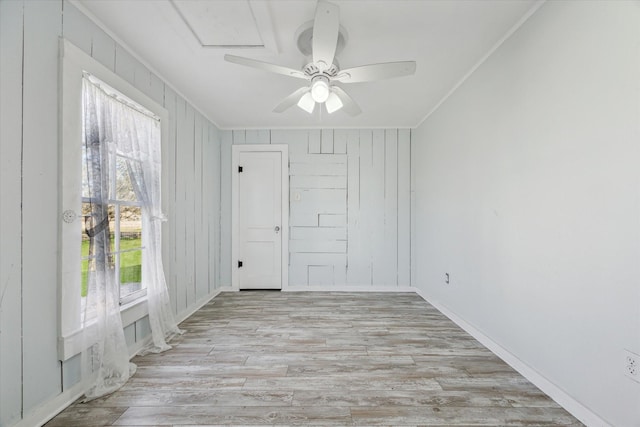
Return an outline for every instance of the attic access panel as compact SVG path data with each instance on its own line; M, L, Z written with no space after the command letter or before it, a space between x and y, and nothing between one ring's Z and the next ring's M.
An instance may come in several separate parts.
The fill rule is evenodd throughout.
M266 3L247 0L219 0L215 1L201 0L170 0L174 8L201 46L209 48L264 48L275 51L275 40L271 18Z

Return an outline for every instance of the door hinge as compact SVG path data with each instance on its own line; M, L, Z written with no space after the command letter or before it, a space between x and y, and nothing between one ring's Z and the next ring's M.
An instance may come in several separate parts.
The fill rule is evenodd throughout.
M238 261L238 268L239 268L243 267L243 263L242 261Z
M239 166L238 168L238 172L241 173L243 172L243 166Z

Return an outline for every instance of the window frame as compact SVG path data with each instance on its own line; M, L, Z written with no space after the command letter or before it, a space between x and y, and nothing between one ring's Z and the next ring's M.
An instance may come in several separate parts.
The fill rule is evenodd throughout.
M58 305L59 309L58 340L58 358L63 362L82 352L84 346L92 343L82 343L81 307L82 303L80 291L81 281L81 228L78 223L81 219L82 191L82 79L85 72L90 74L151 112L160 118L161 134L161 153L165 152L164 147L168 145L169 127L169 115L167 110L147 95L101 64L64 38L60 38L59 45L60 56L59 89L60 128L59 159L59 242ZM121 300L121 313L123 326L127 326L148 315L148 307L146 295L131 301L129 299ZM166 190L163 185L163 197Z

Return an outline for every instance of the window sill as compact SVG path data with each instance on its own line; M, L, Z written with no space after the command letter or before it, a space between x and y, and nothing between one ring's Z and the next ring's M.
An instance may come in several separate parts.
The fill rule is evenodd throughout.
M146 294L145 296L137 299L121 306L121 315L122 319L123 327L126 327L135 322L148 315L148 302Z
M84 351L84 346L92 345L94 343L87 343L83 346L82 329L79 329L74 332L58 339L58 357L60 361L65 361ZM122 320L123 329L148 315L148 302L146 297L144 297L122 306L120 311ZM91 323L86 327L91 328L95 328L95 323Z

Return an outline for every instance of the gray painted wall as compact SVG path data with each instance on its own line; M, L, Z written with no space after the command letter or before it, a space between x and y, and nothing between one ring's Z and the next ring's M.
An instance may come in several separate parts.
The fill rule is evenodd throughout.
M640 426L640 385L624 376L624 348L640 354L640 246L640 92L640 8L638 2L547 2L512 36L413 134L412 149L415 179L415 284L428 298L448 308L609 423L618 426ZM443 282L446 271L452 276L450 285Z
M220 184L219 179L220 158L218 130L182 98L67 1L13 1L0 1L0 93L0 192L2 196L0 212L0 426L12 425L44 404L50 403L78 379L77 359L61 363L57 357L58 291L58 146L58 38L63 36L165 107L170 115L169 147L163 147L164 189L164 207L169 220L164 227L163 258L174 312L179 316L186 314L213 293L217 283ZM148 317L125 327L128 344L134 345L149 335Z

